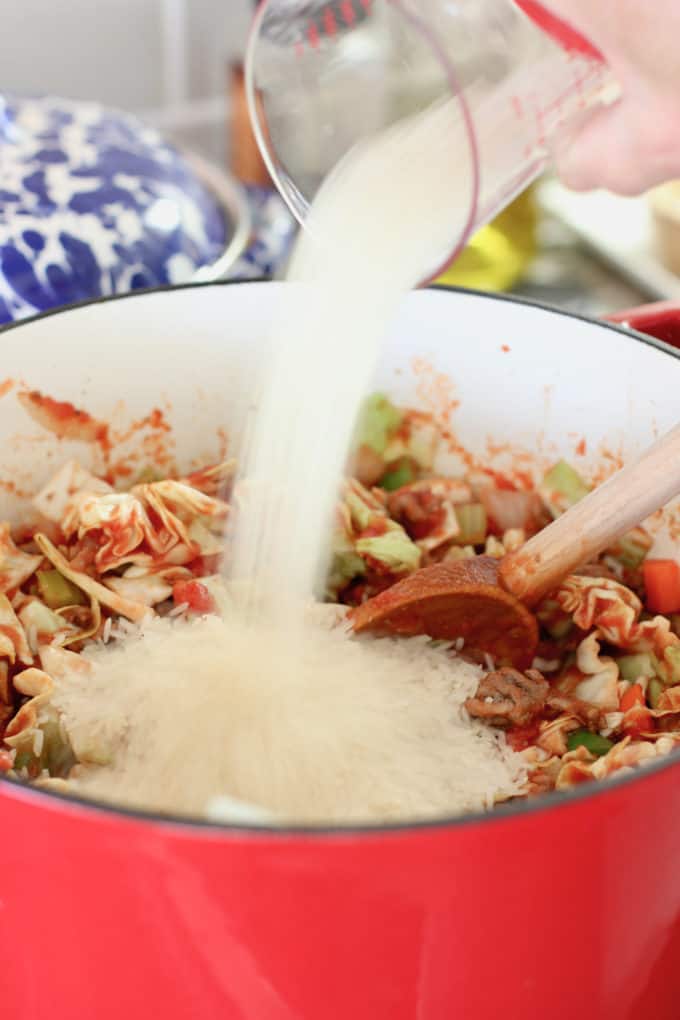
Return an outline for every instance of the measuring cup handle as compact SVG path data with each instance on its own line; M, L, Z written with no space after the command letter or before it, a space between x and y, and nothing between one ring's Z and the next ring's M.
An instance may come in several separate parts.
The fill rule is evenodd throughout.
M630 328L658 339L677 349L680 349L680 303L672 301L667 301L647 305L607 316L606 321L626 326Z

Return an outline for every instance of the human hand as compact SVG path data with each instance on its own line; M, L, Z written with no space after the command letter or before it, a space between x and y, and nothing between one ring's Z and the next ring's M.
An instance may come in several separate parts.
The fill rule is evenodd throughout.
M565 183L577 191L602 187L621 194L633 195L673 178L680 178L680 62L677 45L680 34L680 3L676 0L659 0L643 3L638 0L546 0L546 6L577 29L602 51L623 91L623 97L616 105L598 110L584 123L565 133L554 154L557 171Z

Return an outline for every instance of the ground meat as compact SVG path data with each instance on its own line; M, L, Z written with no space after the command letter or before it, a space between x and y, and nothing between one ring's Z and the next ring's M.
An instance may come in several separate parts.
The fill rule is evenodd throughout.
M549 684L538 670L528 670L524 673L505 667L485 675L481 680L475 697L466 701L466 708L470 716L484 721L493 726L503 729L528 725L543 711L549 691Z
M388 508L391 516L403 526L413 541L417 541L428 537L432 531L441 525L445 516L444 502L442 496L434 493L430 488L413 485L390 494L388 501Z

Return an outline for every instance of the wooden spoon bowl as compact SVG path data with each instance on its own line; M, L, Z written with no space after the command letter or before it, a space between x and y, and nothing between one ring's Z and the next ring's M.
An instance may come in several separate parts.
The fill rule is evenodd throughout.
M497 665L511 665L519 669L529 668L535 656L539 638L538 627L535 617L522 603L499 586L499 561L490 557L480 556L473 559L433 565L416 572L352 611L350 615L355 632L371 631L409 636L426 634L435 639L450 640L463 639L467 648L473 651L491 654Z

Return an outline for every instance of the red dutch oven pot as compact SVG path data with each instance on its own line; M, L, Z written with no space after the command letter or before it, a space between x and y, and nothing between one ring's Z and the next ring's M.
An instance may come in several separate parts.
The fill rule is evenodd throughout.
M271 832L186 823L91 806L4 782L0 783L0 1011L13 1020L110 1020L154 1016L169 1020L568 1020L585 1015L611 1020L677 1020L680 1015L680 761L676 758L625 779L500 809L492 815L426 825L357 830ZM116 316L105 304L64 313L6 331L3 340L60 344L80 330L104 344L106 329L126 329L126 309L143 307L149 295L115 301ZM680 346L680 311L662 306L623 314L616 320ZM175 294L153 295L153 317L167 304L168 331L183 307ZM210 304L208 290L191 307L200 346L201 310ZM494 299L457 294L456 301L477 306ZM559 314L523 307L527 315L553 319ZM506 319L514 302L496 302ZM622 342L611 327L592 326Z

